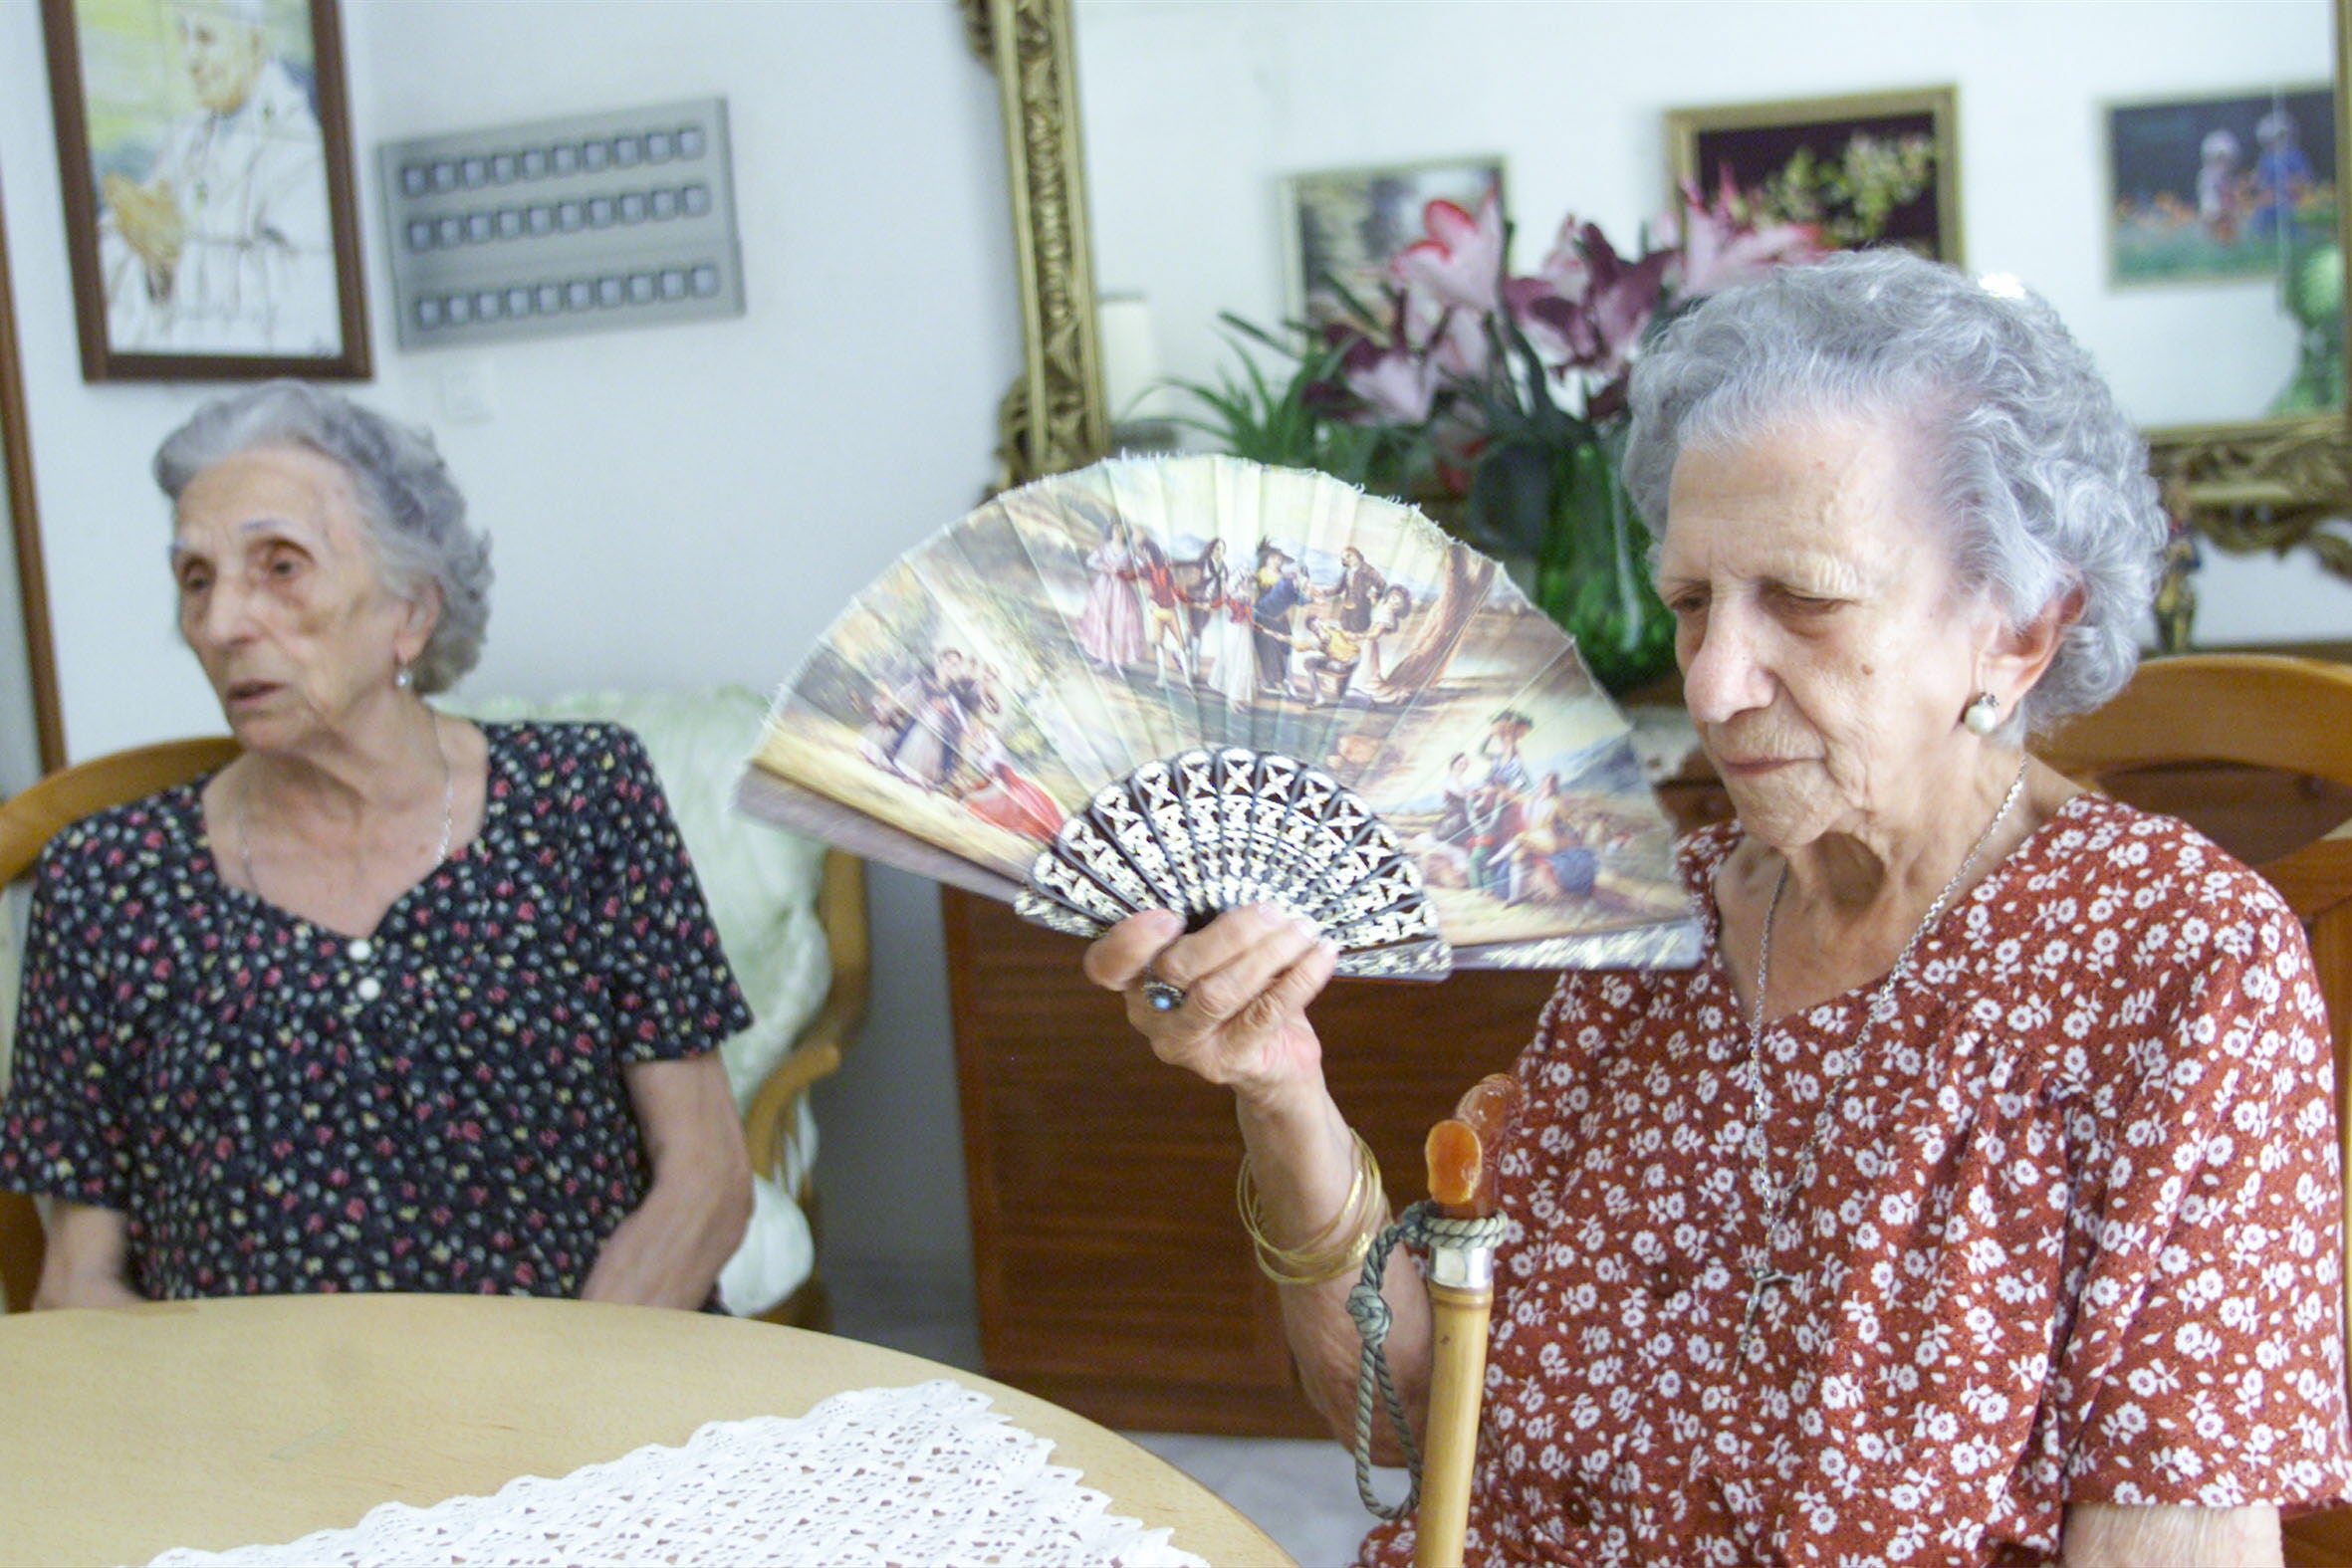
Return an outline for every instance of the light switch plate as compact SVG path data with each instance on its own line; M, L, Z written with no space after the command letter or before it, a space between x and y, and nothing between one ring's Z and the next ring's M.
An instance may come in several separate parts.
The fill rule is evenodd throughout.
M489 361L474 355L444 366L438 379L441 420L452 425L472 425L490 422L496 411L494 376Z

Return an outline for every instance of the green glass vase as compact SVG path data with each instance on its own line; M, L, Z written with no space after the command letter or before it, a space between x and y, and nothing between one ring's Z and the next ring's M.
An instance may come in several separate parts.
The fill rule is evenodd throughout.
M1674 663L1674 621L1651 586L1645 537L1619 476L1617 442L1605 437L1563 449L1555 460L1549 507L1535 562L1534 597L1537 604L1574 638L1591 673L1610 694L1620 696L1660 678Z

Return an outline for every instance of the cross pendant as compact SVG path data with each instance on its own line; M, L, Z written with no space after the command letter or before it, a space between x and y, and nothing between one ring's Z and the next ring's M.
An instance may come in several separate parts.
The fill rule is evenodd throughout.
M1754 1325L1765 1292L1775 1286L1795 1283L1799 1276L1772 1268L1768 1254L1759 1252L1747 1266L1750 1288L1742 1319L1739 1340L1740 1351L1745 1356L1753 1354L1755 1346Z

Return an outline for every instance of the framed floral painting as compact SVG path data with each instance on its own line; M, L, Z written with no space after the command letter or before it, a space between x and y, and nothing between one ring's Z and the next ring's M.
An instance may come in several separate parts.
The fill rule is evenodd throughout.
M41 0L85 379L258 378L279 375L359 379L370 373L336 0Z
M1666 115L1672 169L1678 181L1696 181L1709 195L1728 185L1747 219L1760 224L1798 223L1813 227L1822 245L1837 250L1896 244L1953 265L1962 263L1955 89L1949 86L1797 101L1679 109Z
M1287 178L1284 187L1285 236L1288 259L1290 319L1317 323L1350 315L1347 299L1376 310L1391 259L1424 234L1424 215L1430 201L1444 200L1475 216L1490 194L1503 206L1505 167L1501 155L1480 155L1397 164L1303 172Z

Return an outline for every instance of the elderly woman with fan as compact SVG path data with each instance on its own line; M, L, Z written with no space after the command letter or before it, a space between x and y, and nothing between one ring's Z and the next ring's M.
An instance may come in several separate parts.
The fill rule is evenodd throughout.
M2277 1563L2281 1514L2340 1498L2351 1480L2337 1315L2338 1191L2324 1014L2299 927L2268 886L2188 827L2082 791L2025 753L2033 730L2103 702L2130 674L2165 533L2141 443L2052 312L1910 256L1881 251L1785 270L1698 305L1636 366L1627 481L1659 535L1655 580L1675 616L1687 706L1738 814L1683 841L1680 867L1709 935L1695 970L1565 974L1516 1070L1527 1104L1499 1157L1504 1240L1468 1541L1476 1562ZM1165 913L1133 916L1088 950L1087 976L1119 992L1158 1055L1235 1091L1261 1265L1279 1281L1292 1344L1312 1400L1344 1429L1359 1359L1346 1293L1384 1209L1378 1172L1326 1089L1307 1007L1334 969L1320 932L1256 906L1188 935ZM1425 1396L1432 1356L1426 1288L1401 1256L1386 1265L1390 1355L1409 1400ZM1401 1561L1409 1524L1367 1538L1367 1561Z
M488 549L430 441L329 392L277 381L208 403L161 446L154 472L174 505L169 560L182 632L243 751L219 772L73 825L49 844L36 874L13 1077L0 1108L0 1184L53 1200L37 1305L79 1306L197 1296L373 1289L554 1294L689 1307L704 1305L747 1221L752 1196L740 1125L715 1045L750 1021L642 746L612 725L472 725L425 703L475 662L487 620Z

